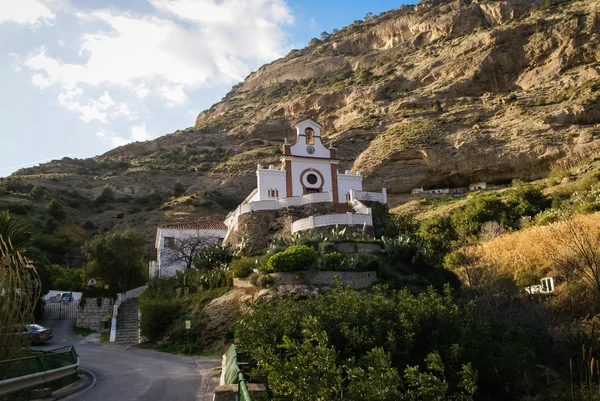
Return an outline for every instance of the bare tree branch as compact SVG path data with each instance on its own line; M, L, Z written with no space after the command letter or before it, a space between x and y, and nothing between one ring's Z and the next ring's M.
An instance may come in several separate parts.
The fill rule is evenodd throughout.
M200 250L206 247L217 245L220 243L220 238L215 235L207 235L199 229L193 233L187 234L181 237L174 237L174 242L172 247L161 249L161 257L168 265L179 264L185 264L185 268L188 269L192 267L194 258Z

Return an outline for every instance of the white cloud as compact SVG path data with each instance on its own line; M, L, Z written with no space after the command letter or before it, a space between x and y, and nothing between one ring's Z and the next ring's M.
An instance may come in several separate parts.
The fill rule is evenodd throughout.
M97 137L98 137L106 141L110 142L112 147L116 147L124 145L130 142L131 142L124 138L118 136L113 132L105 130L102 130L96 133Z
M109 117L114 118L121 116L132 116L126 104L122 102L117 106L115 102L106 90L98 99L88 99L88 104L82 104L79 99L84 93L82 88L77 87L75 88L61 92L58 96L59 104L69 110L75 111L80 114L80 119L85 122L90 122L96 120L102 123L109 123Z
M10 21L23 24L28 24L32 25L41 20L51 20L55 18L55 14L45 5L42 2L34 0L2 0L0 3L0 23Z
M133 126L131 130L131 136L132 140L137 141L145 141L150 139L150 135L148 133L146 129L146 124L141 124L139 125Z
M112 131L104 130L97 132L96 136L108 142L114 147L121 146L132 142L139 141L145 141L151 139L151 137L147 131L146 124L141 124L132 127L131 132L129 137L125 137L119 136Z
M286 53L289 48L283 26L293 23L293 17L284 0L148 0L157 12L153 15L140 15L109 9L75 13L76 17L86 26L87 32L81 37L80 62L67 62L49 54L47 48L38 49L26 59L25 65L34 72L33 84L43 89L56 83L68 90L86 84L93 86L103 86L112 85L130 91L142 99L151 94L163 98L167 107L175 107L187 103L186 91L204 85L209 86L240 81L254 68ZM89 118L100 119L98 114Z

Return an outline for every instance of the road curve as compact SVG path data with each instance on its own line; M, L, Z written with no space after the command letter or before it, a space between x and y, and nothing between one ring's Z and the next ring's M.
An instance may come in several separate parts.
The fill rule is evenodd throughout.
M212 398L217 381L214 377L214 368L220 365L220 359L216 357L187 357L134 348L126 349L87 340L72 334L73 320L58 320L41 322L43 326L53 328L54 338L50 343L34 349L52 349L71 344L75 346L80 358L80 366L92 372L97 378L95 385L85 392L74 394L62 400L100 401L113 400L139 400L150 401L173 400L189 400L208 401Z

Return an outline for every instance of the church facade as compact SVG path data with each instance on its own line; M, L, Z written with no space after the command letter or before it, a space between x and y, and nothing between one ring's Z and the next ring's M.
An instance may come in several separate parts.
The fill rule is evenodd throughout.
M256 171L257 179L257 186L238 208L230 213L225 220L228 230L228 237L238 229L238 221L241 215L259 211L280 209L292 206L301 206L313 203L327 203L332 205L332 211L344 209L338 205L346 205L346 213L330 213L318 216L310 216L291 223L289 233L330 225L372 225L372 219L369 208L360 201L366 200L387 203L387 195L385 189L380 193L367 192L363 191L363 178L360 172L353 173L346 171L341 174L338 170L338 160L335 148L324 146L321 135L322 126L310 118L295 124L296 140L293 144L284 143L282 147L281 165L277 167L272 165L265 168L259 164Z
M343 174L338 174L338 162L335 148L328 148L322 143L321 134L322 126L309 118L296 124L296 142L292 144L284 144L282 148L282 165L278 170L273 167L265 168L259 165L257 172L257 190L250 202L303 196L308 194L331 193L332 201L338 203L345 203L349 201L350 190L362 191L362 175L358 174L351 174L347 171Z

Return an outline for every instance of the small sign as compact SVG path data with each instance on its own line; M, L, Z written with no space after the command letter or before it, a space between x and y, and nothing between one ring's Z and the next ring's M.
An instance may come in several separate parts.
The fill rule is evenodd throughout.
M96 284L96 279L94 278L90 278L88 282L88 286L91 287L95 287L97 283Z
M185 328L186 330L190 330L191 328L191 322L190 320L186 320L185 323Z

